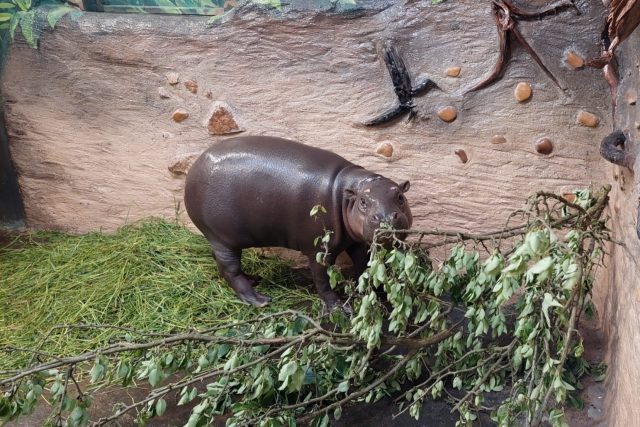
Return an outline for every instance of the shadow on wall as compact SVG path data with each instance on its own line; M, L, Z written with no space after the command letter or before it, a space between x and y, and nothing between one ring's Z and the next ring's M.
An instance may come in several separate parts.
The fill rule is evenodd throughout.
M15 172L10 156L8 145L8 140L4 118L4 112L0 110L0 229L16 229L24 227L24 214L23 207Z

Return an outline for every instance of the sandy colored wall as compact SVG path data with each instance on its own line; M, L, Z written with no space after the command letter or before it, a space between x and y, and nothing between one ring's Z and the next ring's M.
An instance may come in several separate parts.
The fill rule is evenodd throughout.
M18 41L9 55L2 81L11 151L19 175L28 226L81 232L98 229L111 230L147 215L174 216L175 206L182 199L183 177L175 177L166 168L182 155L199 151L224 137L210 136L202 123L213 102L223 101L233 106L247 133L283 136L338 152L351 160L393 178L412 180L410 198L417 226L480 229L502 225L506 214L521 205L529 193L538 189L565 191L599 182L597 144L609 129L608 88L595 69L569 70L562 57L568 47L588 56L596 55L603 10L600 1L579 1L580 17L570 10L540 21L522 23L521 29L566 90L560 90L523 51L517 48L502 80L489 88L467 95L463 93L489 73L498 57L496 29L487 5L470 0L431 5L426 2L395 3L355 14L291 11L285 17L253 8L222 24L208 29L207 18L133 15L86 14L77 21L65 19L54 32L44 33L37 51ZM414 76L430 76L443 89L415 99L421 118L412 122L403 121L373 130L353 125L393 105L395 97L389 76L375 45L392 38ZM531 82L534 97L527 103L516 103L512 93L518 81ZM575 124L575 117L581 108L596 114L602 123L594 129ZM549 157L535 153L534 142L545 135L553 140L555 150ZM449 105L458 108L458 119L449 125L436 116L437 109ZM391 161L374 155L376 146L390 140L395 150ZM172 112L182 107L190 117L179 124L170 119ZM190 78L198 83L198 94L191 94L182 83ZM446 77L446 67L461 66L459 78ZM464 148L470 160L464 165L453 151ZM165 75L178 72L181 83L170 86ZM505 135L506 144L490 144L495 134ZM159 97L159 87L170 96L166 99Z
M610 204L611 225L613 236L623 245L612 245L603 280L596 289L596 301L601 313L601 323L606 336L608 351L607 360L609 366L606 383L606 405L608 409L609 426L640 426L640 397L638 393L638 382L640 378L640 243L639 204L640 188L638 176L627 169L608 163L604 168L608 181L613 185ZM640 111L633 99L640 91L640 35L637 31L617 51L621 79L618 91L616 115L616 128L625 131L629 136L628 151L636 156L634 171L640 171L638 159L640 136Z

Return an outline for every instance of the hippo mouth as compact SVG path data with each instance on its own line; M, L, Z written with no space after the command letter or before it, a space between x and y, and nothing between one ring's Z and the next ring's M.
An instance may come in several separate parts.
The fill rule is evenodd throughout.
M388 229L384 229L384 232L377 231L379 232L376 238L376 242L382 245L383 247L388 248L392 246L395 242L400 241L404 241L409 234L405 231L396 231Z
M380 224L368 224L365 226L364 235L367 236L367 241L372 244L375 239L375 242L387 247L391 245L397 240L404 241L408 235L407 231L408 225L406 221L399 220L393 226L384 223Z

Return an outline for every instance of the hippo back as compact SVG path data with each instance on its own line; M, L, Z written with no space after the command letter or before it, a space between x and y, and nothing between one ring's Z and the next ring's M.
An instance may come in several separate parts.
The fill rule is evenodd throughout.
M217 240L230 247L243 248L247 247L280 246L307 252L313 250L313 239L323 233L323 226L338 234L342 232L342 187L336 178L343 170L353 168L362 169L334 153L280 138L268 137L238 137L216 143L201 155L188 173L185 189L185 206L191 219L207 238ZM315 204L322 204L328 212L318 220L310 217L309 212Z

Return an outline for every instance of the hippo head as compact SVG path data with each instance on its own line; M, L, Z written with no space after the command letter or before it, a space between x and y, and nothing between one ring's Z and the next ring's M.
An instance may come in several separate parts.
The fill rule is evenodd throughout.
M410 185L409 181L405 181L399 184L381 176L376 175L361 181L356 188L345 189L345 200L343 216L348 233L355 240L369 243L373 241L375 230L385 224L395 230L405 230L410 228L412 224L412 215L407 200L404 195L409 189ZM407 235L398 235L397 237L403 238Z

